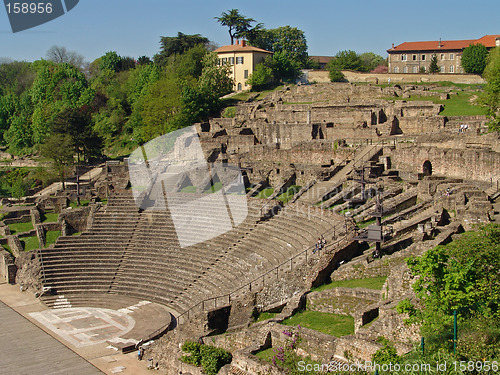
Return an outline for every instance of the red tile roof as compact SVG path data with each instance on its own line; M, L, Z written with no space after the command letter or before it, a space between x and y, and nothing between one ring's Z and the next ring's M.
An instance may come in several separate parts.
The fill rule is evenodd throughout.
M317 62L321 64L327 64L328 62L334 58L335 57L329 56L309 56L309 59Z
M484 45L489 48L494 47L496 38L500 37L500 35L487 35L479 39L467 40L437 41L429 41L409 42L405 42L386 51L389 53L393 52L414 51L429 51L452 50L462 50L470 45L479 43Z
M215 50L215 52L219 53L232 52L258 52L271 54L274 53L263 49L247 45L235 44L233 45L228 45L222 46Z
M488 48L492 48L496 46L496 39L499 38L500 38L500 35L487 35L477 40L476 43L482 44Z

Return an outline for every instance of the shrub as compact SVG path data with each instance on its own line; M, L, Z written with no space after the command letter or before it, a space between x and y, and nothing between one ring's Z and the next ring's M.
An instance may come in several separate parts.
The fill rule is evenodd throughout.
M340 69L334 68L329 71L329 77L332 83L333 82L341 82L345 80L345 76L343 74Z
M212 346L201 344L191 341L186 341L181 348L184 352L188 352L190 355L181 356L181 361L197 366L202 366L204 372L208 375L213 375L217 374L221 367L231 362L232 358L231 354L223 349Z

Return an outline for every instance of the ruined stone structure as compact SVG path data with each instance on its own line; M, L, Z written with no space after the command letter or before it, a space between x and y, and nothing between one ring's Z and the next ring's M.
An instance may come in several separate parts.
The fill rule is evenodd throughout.
M288 88L274 92L264 99L238 105L235 118L218 118L196 125L207 163L240 166L247 188L248 214L243 222L224 234L188 247L181 247L169 211L139 208L133 200L128 181L127 164L105 166L94 184L95 196L109 199L107 204L92 202L79 216L63 210L63 219L70 231L84 231L80 236L61 236L54 246L39 251L30 260L40 263L40 282L45 286L41 300L52 308L105 303L109 297L153 301L168 308L177 327L151 347L150 352L170 374L186 367L193 374L198 370L180 362L179 344L187 340L199 340L231 350L235 360L222 371L234 374L257 374L266 366L253 354L284 340L280 322L307 305L319 311L338 312L354 316L355 334L339 338L304 329L302 353L320 361L368 360L380 346L374 339L384 336L395 342L400 353L409 350L418 330L406 326L393 308L401 298L412 298L411 281L404 259L450 240L452 235L494 219L495 211L491 203L498 195L500 156L498 135L485 134L485 117L447 118L439 115L440 106L427 101L402 101L393 99L400 97L443 95L432 92L432 87L380 87L346 84L320 84ZM388 277L381 291L338 288L329 291L309 293L310 289L327 281L374 276ZM373 250L362 240L363 228L377 219L381 220L380 237L383 255L381 259L370 257ZM280 313L270 320L252 325L252 313L267 311ZM191 193L181 192L183 185L179 184L179 190L171 198L179 200L202 196L204 188ZM285 203L275 200L292 185L301 186ZM186 170L184 180L198 187L207 183ZM271 187L275 190L270 199L256 197L262 189ZM134 339L150 339L161 331L138 333ZM315 243L323 235L327 244L318 250ZM466 133L458 133L459 126L466 122L469 126ZM3 269L12 262L4 256ZM197 212L185 212L186 220ZM162 331L173 327L169 322Z

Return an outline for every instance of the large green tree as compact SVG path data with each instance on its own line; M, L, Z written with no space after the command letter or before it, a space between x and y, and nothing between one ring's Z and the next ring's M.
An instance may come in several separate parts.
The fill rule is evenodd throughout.
M301 69L307 66L309 60L307 50L307 41L303 31L295 27L288 26L284 26L273 29L262 29L258 31L252 43L254 46L276 53L280 53L292 61L298 64Z
M199 79L199 85L202 90L215 96L220 97L231 92L233 87L233 80L229 77L231 70L230 66L225 64L219 65L218 62L218 55L214 52L210 52L205 55L202 62L203 64L203 68L202 73Z
M56 133L47 138L45 142L41 146L41 154L52 161L53 167L63 185L63 191L65 188L65 180L70 171L70 169L74 162L73 155L73 144L70 136L66 134Z
M370 72L376 68L380 66L387 66L387 63L385 59L381 56L372 52L366 52L359 55L359 56L362 62L362 70L366 72Z
M496 47L490 51L487 60L487 64L485 69L483 75L487 83L484 87L483 93L481 97L481 101L487 108L490 119L489 126L490 130L500 132L500 47Z
M154 62L159 65L163 66L167 65L169 61L169 57L174 56L181 55L187 51L200 44L204 46L209 45L209 40L199 34L189 35L178 32L177 36L173 37L161 37L160 46L160 52L154 56Z
M437 55L435 54L434 53L431 57L431 59L429 69L429 73L439 73L440 71L440 67L439 69Z
M238 9L232 9L227 12L223 12L220 17L213 17L223 26L227 26L232 46L234 43L234 39L245 35L245 33L252 29L251 24L256 21L251 18L247 18L240 14Z
M101 140L94 131L90 107L84 106L80 108L66 108L59 113L55 118L51 127L51 132L53 136L60 134L69 137L73 153L76 157L78 162L82 161L89 162L100 157L102 149L102 144Z
M490 224L481 228L477 231L464 233L456 240L428 251L423 256L409 259L408 264L412 274L417 278L413 286L422 306L419 312L422 324L422 334L427 340L430 346L436 348L450 348L450 340L453 336L453 313L456 309L459 313L460 323L464 324L469 320L473 318L479 321L486 319L493 323L500 318L498 307L500 295L500 224ZM490 337L492 346L500 347L500 335L496 337ZM464 345L475 337L467 337L465 333L460 337ZM487 332L476 332L477 335L491 335ZM473 316L469 315L474 311Z
M349 50L345 50L337 53L333 59L328 62L327 67L328 70L342 70L363 71L363 62L360 56L355 51Z
M486 67L486 58L488 54L488 50L484 45L480 44L472 44L464 49L462 53L461 62L463 68L466 73L476 74L481 75Z

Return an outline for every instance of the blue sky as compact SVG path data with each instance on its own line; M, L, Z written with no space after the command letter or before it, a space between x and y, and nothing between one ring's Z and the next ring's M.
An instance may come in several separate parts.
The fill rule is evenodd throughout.
M180 1L154 0L80 0L79 4L64 16L32 29L17 33L12 33L5 8L0 7L0 57L30 61L45 57L48 49L54 45L63 46L84 56L87 61L91 61L112 50L123 56L138 57L144 55L151 57L158 52L160 36L175 36L179 30L186 34L201 34L219 45L230 44L227 28L220 26L213 18L230 9L236 8L245 16L254 18L268 29L288 25L304 30L308 43L310 55L335 55L338 51L350 49L359 52L373 52L385 56L392 43L399 44L406 41L433 40L474 39L489 34L500 34L500 1L426 0L403 1L385 0L353 0L279 1L275 0L229 1L186 0Z

